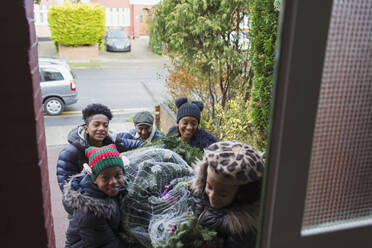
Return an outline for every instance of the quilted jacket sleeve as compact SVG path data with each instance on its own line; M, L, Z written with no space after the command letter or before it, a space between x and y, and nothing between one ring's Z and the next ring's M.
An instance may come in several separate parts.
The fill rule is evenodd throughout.
M137 148L138 147L143 145L144 143L144 142L138 139L134 139L132 135L130 133L126 132L121 132L123 133L118 133L116 136L115 144L120 152L122 152Z
M165 135L168 136L177 131L178 131L178 126L173 126L167 131L169 132Z
M63 187L66 182L68 181L71 176L77 174L81 171L82 165L79 165L79 159L81 151L80 151L74 146L70 144L69 143L60 153L57 162L57 167L56 171L58 184L61 190L62 191L63 191Z

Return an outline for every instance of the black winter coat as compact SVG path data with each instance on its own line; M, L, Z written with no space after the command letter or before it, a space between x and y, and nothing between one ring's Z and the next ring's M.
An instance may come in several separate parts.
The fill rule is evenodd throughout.
M123 187L118 196L114 198L107 196L104 192L100 191L96 185L92 181L89 175L86 175L81 177L74 177L64 188L63 202L66 209L72 216L66 233L66 248L88 248L121 248L128 247L123 240L119 236L120 226L120 212L119 201L126 194Z
M216 231L220 237L224 240L224 248L255 248L257 221L259 210L259 200L256 200L250 204L239 201L235 199L233 203L227 207L219 209L212 208L209 203L209 200L204 190L205 189L206 175L206 164L201 162L197 163L197 169L196 174L193 180L192 192L192 196L191 198L193 202L192 206L194 214L199 220L199 224Z
M191 147L196 147L200 149L203 153L204 148L205 148L214 143L218 141L218 139L210 133L205 130L201 128L198 128L194 135L189 143ZM176 132L180 135L178 128L178 126L174 126L170 128L167 135L169 135L174 132Z
M221 237L224 241L224 248L254 248L256 241L256 229L252 225L252 229L249 231L238 230L240 229L240 223L233 223L238 220L242 220L240 214L241 211L244 211L244 206L231 205L229 208L215 209L210 206L208 198L204 192L200 194L194 192L192 197L193 203L193 210L196 217L199 218L199 223L203 226L207 227L217 232L219 237ZM236 225L237 232L228 227Z
M85 149L89 147L88 137L84 130L83 125L81 125L69 131L68 138L68 144L60 153L57 162L57 168L56 173L59 186L62 192L65 182L69 181L70 177L79 173L80 173L83 168L83 164L89 162L87 157L85 155ZM103 141L102 146L108 145L114 143L113 138L108 135ZM122 152L119 145L118 148L119 152Z

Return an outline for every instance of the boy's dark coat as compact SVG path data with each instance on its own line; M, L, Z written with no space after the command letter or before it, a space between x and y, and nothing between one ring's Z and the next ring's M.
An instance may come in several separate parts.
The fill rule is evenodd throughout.
M64 186L63 202L66 210L68 212L72 215L66 234L66 247L73 248L87 247L92 248L96 247L105 248L121 248L126 246L119 236L120 222L120 213L119 200L125 195L125 191L123 188L117 197L110 197L98 189L98 188L92 181L89 175L73 177L70 182Z

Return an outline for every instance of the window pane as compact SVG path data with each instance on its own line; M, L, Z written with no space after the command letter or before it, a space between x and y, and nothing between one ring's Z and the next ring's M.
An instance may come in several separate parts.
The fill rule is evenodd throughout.
M372 20L372 1L358 0L352 1L334 0L325 58L313 142L302 230L303 235L352 227L352 226L372 223L372 121L370 117L372 112Z
M64 80L64 79L61 73L53 71L43 71L44 79L44 81L55 81Z

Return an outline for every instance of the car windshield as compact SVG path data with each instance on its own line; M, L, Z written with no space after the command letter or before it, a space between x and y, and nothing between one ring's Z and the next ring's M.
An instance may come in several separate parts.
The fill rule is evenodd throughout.
M128 35L124 32L126 31L118 30L110 30L107 35L108 38L128 38Z

